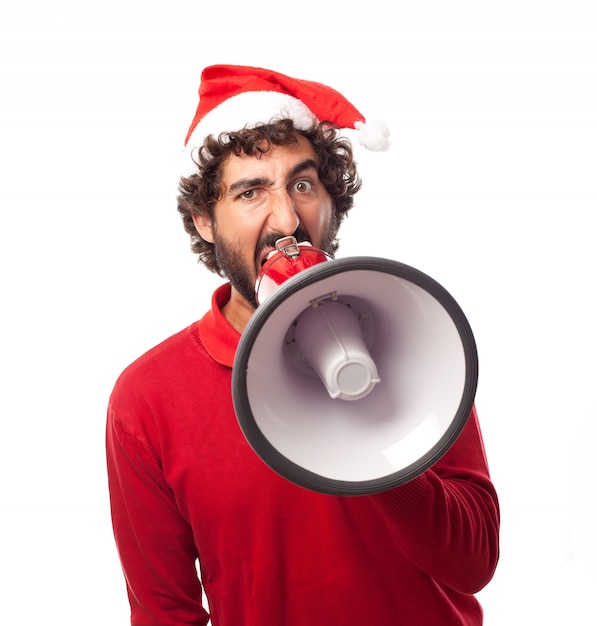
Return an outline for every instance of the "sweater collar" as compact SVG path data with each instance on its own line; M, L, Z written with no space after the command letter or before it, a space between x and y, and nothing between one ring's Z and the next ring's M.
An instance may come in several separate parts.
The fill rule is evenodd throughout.
M203 345L212 358L220 364L232 368L236 351L240 338L240 333L230 325L223 315L221 309L230 300L231 290L230 284L226 283L217 288L212 297L211 308L198 323L198 330L200 339Z

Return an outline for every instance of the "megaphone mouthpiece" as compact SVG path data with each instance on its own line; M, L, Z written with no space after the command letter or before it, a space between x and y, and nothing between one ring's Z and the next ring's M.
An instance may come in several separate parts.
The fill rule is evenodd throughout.
M258 304L262 304L284 282L306 269L332 259L327 253L314 247L308 242L297 243L293 235L279 239L276 243L276 250L270 253L259 273L255 287L255 293Z

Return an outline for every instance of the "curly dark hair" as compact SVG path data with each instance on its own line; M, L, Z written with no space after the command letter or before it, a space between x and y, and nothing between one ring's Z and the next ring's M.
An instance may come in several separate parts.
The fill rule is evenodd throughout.
M353 196L362 187L353 156L352 145L347 139L340 137L337 126L329 122L319 122L307 131L297 130L291 119L283 119L272 123L259 125L254 128L224 133L215 138L211 135L207 137L194 159L199 172L179 180L178 210L182 217L184 228L191 238L191 250L198 255L198 259L211 271L222 276L222 271L218 264L213 244L204 240L195 229L192 216L206 214L213 220L215 206L223 192L221 180L222 164L232 154L239 156L244 154L258 157L269 150L272 145L279 146L297 143L297 132L310 140L319 159L319 176L334 203L334 218L332 235L331 254L338 249L337 233L342 221L353 205Z

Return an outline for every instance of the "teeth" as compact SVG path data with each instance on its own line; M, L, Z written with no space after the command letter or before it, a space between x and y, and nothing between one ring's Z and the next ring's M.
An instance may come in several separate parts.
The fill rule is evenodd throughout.
M273 249L268 254L264 256L261 262L261 266L263 266L270 257L277 253L277 250Z

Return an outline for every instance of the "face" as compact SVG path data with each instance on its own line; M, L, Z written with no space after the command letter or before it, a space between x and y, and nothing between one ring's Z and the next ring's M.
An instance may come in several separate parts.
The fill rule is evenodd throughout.
M247 302L256 308L254 289L258 273L269 252L275 249L275 242L282 237L292 235L299 241L309 241L316 247L328 251L336 233L333 223L333 201L318 176L318 161L311 143L299 134L297 144L274 146L259 158L245 155L230 157L223 166L222 179L225 192L215 207L213 224L206 216L194 216L195 226L205 240L214 243L218 262L233 286Z

